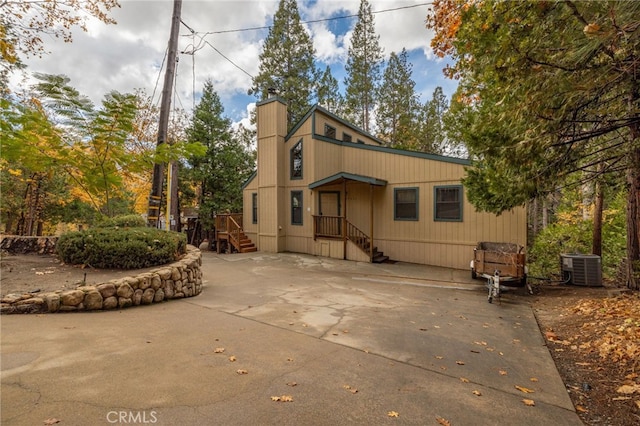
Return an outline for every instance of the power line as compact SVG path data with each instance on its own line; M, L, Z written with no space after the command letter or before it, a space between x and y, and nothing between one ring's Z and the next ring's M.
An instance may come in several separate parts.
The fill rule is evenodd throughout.
M183 51L180 53L192 55L195 58L195 52L202 49L204 43L206 44L226 60L246 75L253 79L253 76L232 60L225 55L218 49L205 39L208 35L230 33L253 31L269 29L273 26L251 27L239 29L213 31L202 33L196 31L188 25L181 19L181 23L190 31L193 39L192 48L190 51ZM332 21L355 18L358 17L358 14L350 14L341 16L305 21L301 21L301 24L307 24ZM433 3L431 2L417 4L380 10L371 12L373 14L378 14L391 12L401 10L410 9L423 6L431 5ZM197 46L195 44L195 38L196 34L199 38L199 42Z
M196 51L201 50L203 43L209 46L221 56L233 65L238 69L248 76L253 79L254 77L248 72L241 67L232 60L225 55L208 41L204 38L205 36L199 34L185 23L181 21L184 26L191 32L193 36L197 36L200 37L200 42L197 47L195 44L191 51L184 51L181 53L187 54L194 55Z
M205 32L203 36L204 38L208 35L230 33L240 32L255 31L269 29L273 26L271 25L267 26L255 27L250 27L238 29L225 30ZM301 24L307 24L331 21L347 19L358 17L358 14L351 14L349 15L344 15L335 17L304 21L301 21ZM375 11L370 12L373 14L380 14L384 13L430 5L433 3L428 1L427 3L423 3Z

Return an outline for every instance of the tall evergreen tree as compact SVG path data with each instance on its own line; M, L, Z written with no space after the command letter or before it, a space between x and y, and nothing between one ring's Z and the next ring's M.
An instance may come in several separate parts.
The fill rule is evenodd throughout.
M559 183L567 181L572 175L596 169L589 177L598 180L604 174L614 177L625 176L627 193L627 244L626 283L631 288L640 290L640 95L637 65L640 57L639 2L621 1L595 2L466 2L442 1L433 5L445 6L428 19L428 25L436 31L433 47L438 55L449 54L457 61L449 73L460 78L457 126L475 162L467 171L465 182L470 201L478 209L498 213L555 191Z
M280 0L274 19L273 24L265 41L263 50L259 57L260 63L258 75L254 77L249 94L255 95L259 100L266 99L270 88L274 88L280 97L284 98L288 103L288 127L290 128L304 115L311 105L318 73L315 64L315 50L310 36L302 26L296 0Z
M338 82L332 74L329 66L327 66L318 83L317 92L317 100L319 105L336 114L341 115L343 107L344 100L339 90Z
M418 135L417 146L417 150L430 153L452 155L458 153L457 147L447 145L444 121L445 115L448 110L448 103L443 91L442 87L438 86L434 91L431 99L422 106L420 113Z
M394 52L391 53L388 64L385 70L382 84L379 91L378 108L376 115L376 121L380 138L386 141L389 146L406 149L416 149L416 136L417 122L420 104L414 89L415 83L412 78L412 66L407 57L407 52L404 48L399 55Z
M368 0L361 0L357 22L354 29L348 53L347 63L345 67L346 72L345 83L346 88L345 103L346 112L350 120L366 131L370 131L370 123L377 99L376 95L380 81L383 58L383 51L379 43L379 37L375 32L375 24Z
M253 159L250 153L243 144L233 137L230 120L223 116L224 109L210 79L205 84L202 97L194 111L192 122L187 131L187 137L190 142L198 142L206 146L206 154L202 157L190 157L189 162L190 167L189 176L199 188L199 216L205 229L212 229L214 216L218 212L229 211L240 211L242 204L242 193L241 186L253 169Z

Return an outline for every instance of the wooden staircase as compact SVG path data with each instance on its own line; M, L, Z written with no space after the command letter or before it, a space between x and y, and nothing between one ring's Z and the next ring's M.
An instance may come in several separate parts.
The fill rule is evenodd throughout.
M250 240L244 232L241 225L242 221L242 214L222 214L216 216L216 244L217 254L221 252L224 245L229 253L236 252L241 253L256 252L257 248L254 243Z
M233 247L240 253L254 252L257 251L257 247L255 245L246 235L241 229L237 240L230 237L230 241Z
M369 236L368 236L354 225L348 221L346 221L347 227L347 233L346 235L347 239L351 241L363 251L369 255L372 263L382 263L390 259L385 255L374 246L371 251L371 240Z

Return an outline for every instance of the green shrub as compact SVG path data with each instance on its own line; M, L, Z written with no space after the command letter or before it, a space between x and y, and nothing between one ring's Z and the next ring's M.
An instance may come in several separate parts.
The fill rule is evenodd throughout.
M592 250L592 243L593 221L582 221L566 220L551 225L538 234L528 252L529 275L533 277L546 277L560 278L560 253L575 253L590 254ZM602 243L602 262L603 278L615 278L619 263L626 257L626 229L624 208L625 202L624 198L619 195L613 199L610 207L603 212Z
M560 254L565 253L591 253L592 224L587 221L583 221L577 224L562 224L556 223L549 226L537 235L533 244L528 253L529 276L549 278L548 277L558 278L560 274Z
M186 252L186 238L184 234L159 230L154 228L138 227L117 229L99 228L85 231L71 232L61 235L56 245L56 251L61 260L68 264L83 264L102 269L136 269L165 264L176 260Z
M143 217L139 215L135 214L131 214L127 215L122 215L107 219L95 226L101 228L123 228L127 227L131 228L136 227L145 227L146 223Z

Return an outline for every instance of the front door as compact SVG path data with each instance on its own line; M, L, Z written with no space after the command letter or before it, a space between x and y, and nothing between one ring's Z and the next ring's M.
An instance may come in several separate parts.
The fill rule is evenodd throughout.
M329 216L340 216L340 192L331 191L333 192L320 192L319 194L320 198L319 203L320 215Z
M340 192L336 191L326 191L322 192L319 192L319 212L321 216L324 216L319 225L320 229L318 230L320 234L324 235L341 236L341 231L342 221L339 217L341 212L340 199Z

